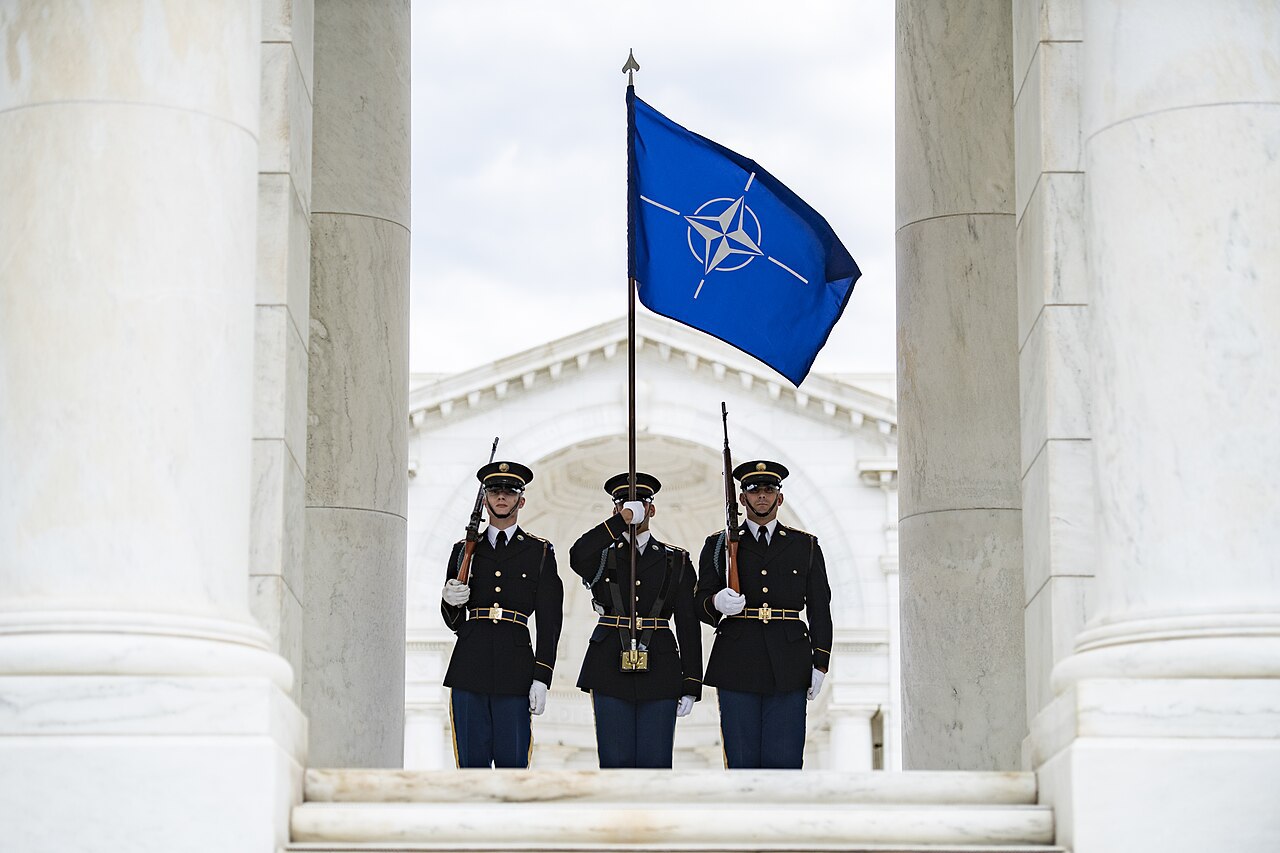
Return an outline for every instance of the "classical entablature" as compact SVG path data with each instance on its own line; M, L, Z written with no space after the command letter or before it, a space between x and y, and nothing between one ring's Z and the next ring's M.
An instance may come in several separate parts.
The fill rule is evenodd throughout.
M876 430L896 444L896 410L891 399L832 377L812 373L798 389L763 364L704 334L648 313L637 317L637 354L655 353L662 361L684 366L692 376L707 376L718 382L735 382L764 401L793 405L797 411L809 417L846 420L853 426ZM413 428L427 426L432 418L447 419L464 410L482 410L548 383L557 383L626 354L627 331L625 318L620 318L489 364L412 389L410 397L410 415Z
M790 466L781 520L818 535L828 562L838 630L837 648L856 658L840 665L852 684L829 701L872 713L889 705L889 647L896 642L890 611L896 588L896 418L892 399L834 376L811 375L798 390L768 368L715 339L654 315L637 317L637 465L663 480L653 531L660 539L698 552L705 537L724 524L720 401L727 402L734 459L775 458ZM438 706L438 657L452 645L438 614L439 589L449 546L460 537L475 496L474 470L485 461L493 436L500 436L499 457L528 463L536 471L520 521L524 528L555 543L566 583L566 618L551 710L539 724L544 743L589 743L590 715L573 688L592 614L582 587L566 566L568 548L580 533L607 517L612 507L600 484L627 466L627 346L625 321L618 319L460 374L417 378L410 393L409 586L409 707L411 731L416 711ZM682 731L706 730L685 744L712 764L718 761L714 713L703 713ZM560 760L573 766L584 759L569 749ZM819 728L829 717L825 706L813 716Z

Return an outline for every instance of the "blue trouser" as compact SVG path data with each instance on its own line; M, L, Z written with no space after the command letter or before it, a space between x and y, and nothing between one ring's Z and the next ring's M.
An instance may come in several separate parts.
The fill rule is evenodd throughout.
M636 702L603 695L592 692L599 763L600 768L671 768L677 703L677 699L670 699Z
M528 766L531 749L531 719L528 696L485 694L453 689L451 693L451 712L456 760L458 768L486 768L491 767L524 768Z
M717 691L720 712L722 737L727 767L731 769L752 768L801 769L803 762L806 721L806 689L770 694L760 694L727 690L720 687Z

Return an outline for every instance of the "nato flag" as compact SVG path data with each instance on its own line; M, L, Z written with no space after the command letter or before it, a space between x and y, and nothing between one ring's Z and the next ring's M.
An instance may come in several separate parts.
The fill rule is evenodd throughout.
M713 335L767 364L797 386L802 382L850 298L860 270L825 219L758 164L675 123L635 96L633 88L628 87L629 220L628 225L629 273L637 282L639 300L650 310Z

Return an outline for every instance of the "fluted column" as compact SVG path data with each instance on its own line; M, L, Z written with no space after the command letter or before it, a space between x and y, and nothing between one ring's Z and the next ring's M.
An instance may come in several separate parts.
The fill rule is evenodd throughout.
M351 3L346 0L319 0L315 6L315 79L306 497L306 560L302 702L310 718L313 762L323 766L398 766L403 759L407 497L409 184L409 2L403 0Z
M1025 726L1021 501L1019 477L1019 409L1012 132L1011 7L1008 0L897 0L897 242L901 607L904 767L908 769L1017 769Z
M0 542L0 799L6 850L273 851L286 841L286 810L300 778L302 720L287 696L293 673L249 615L247 593L261 6L255 1L173 5L92 1L75 4L11 2L0 5Z

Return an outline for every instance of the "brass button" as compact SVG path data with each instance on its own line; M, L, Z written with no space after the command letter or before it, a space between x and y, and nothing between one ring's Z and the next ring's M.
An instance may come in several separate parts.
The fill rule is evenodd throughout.
M762 590L763 593L767 593L769 591L768 588L769 587L763 587Z
M769 571L761 569L761 575L767 575Z
M522 573L521 577L523 578L527 578L527 574L526 573Z
M499 569L498 571L495 571L495 577L500 577L502 573Z
M495 587L495 592L500 592L502 591L501 587Z
M641 581L639 580L636 581L636 586L640 586L641 585Z

